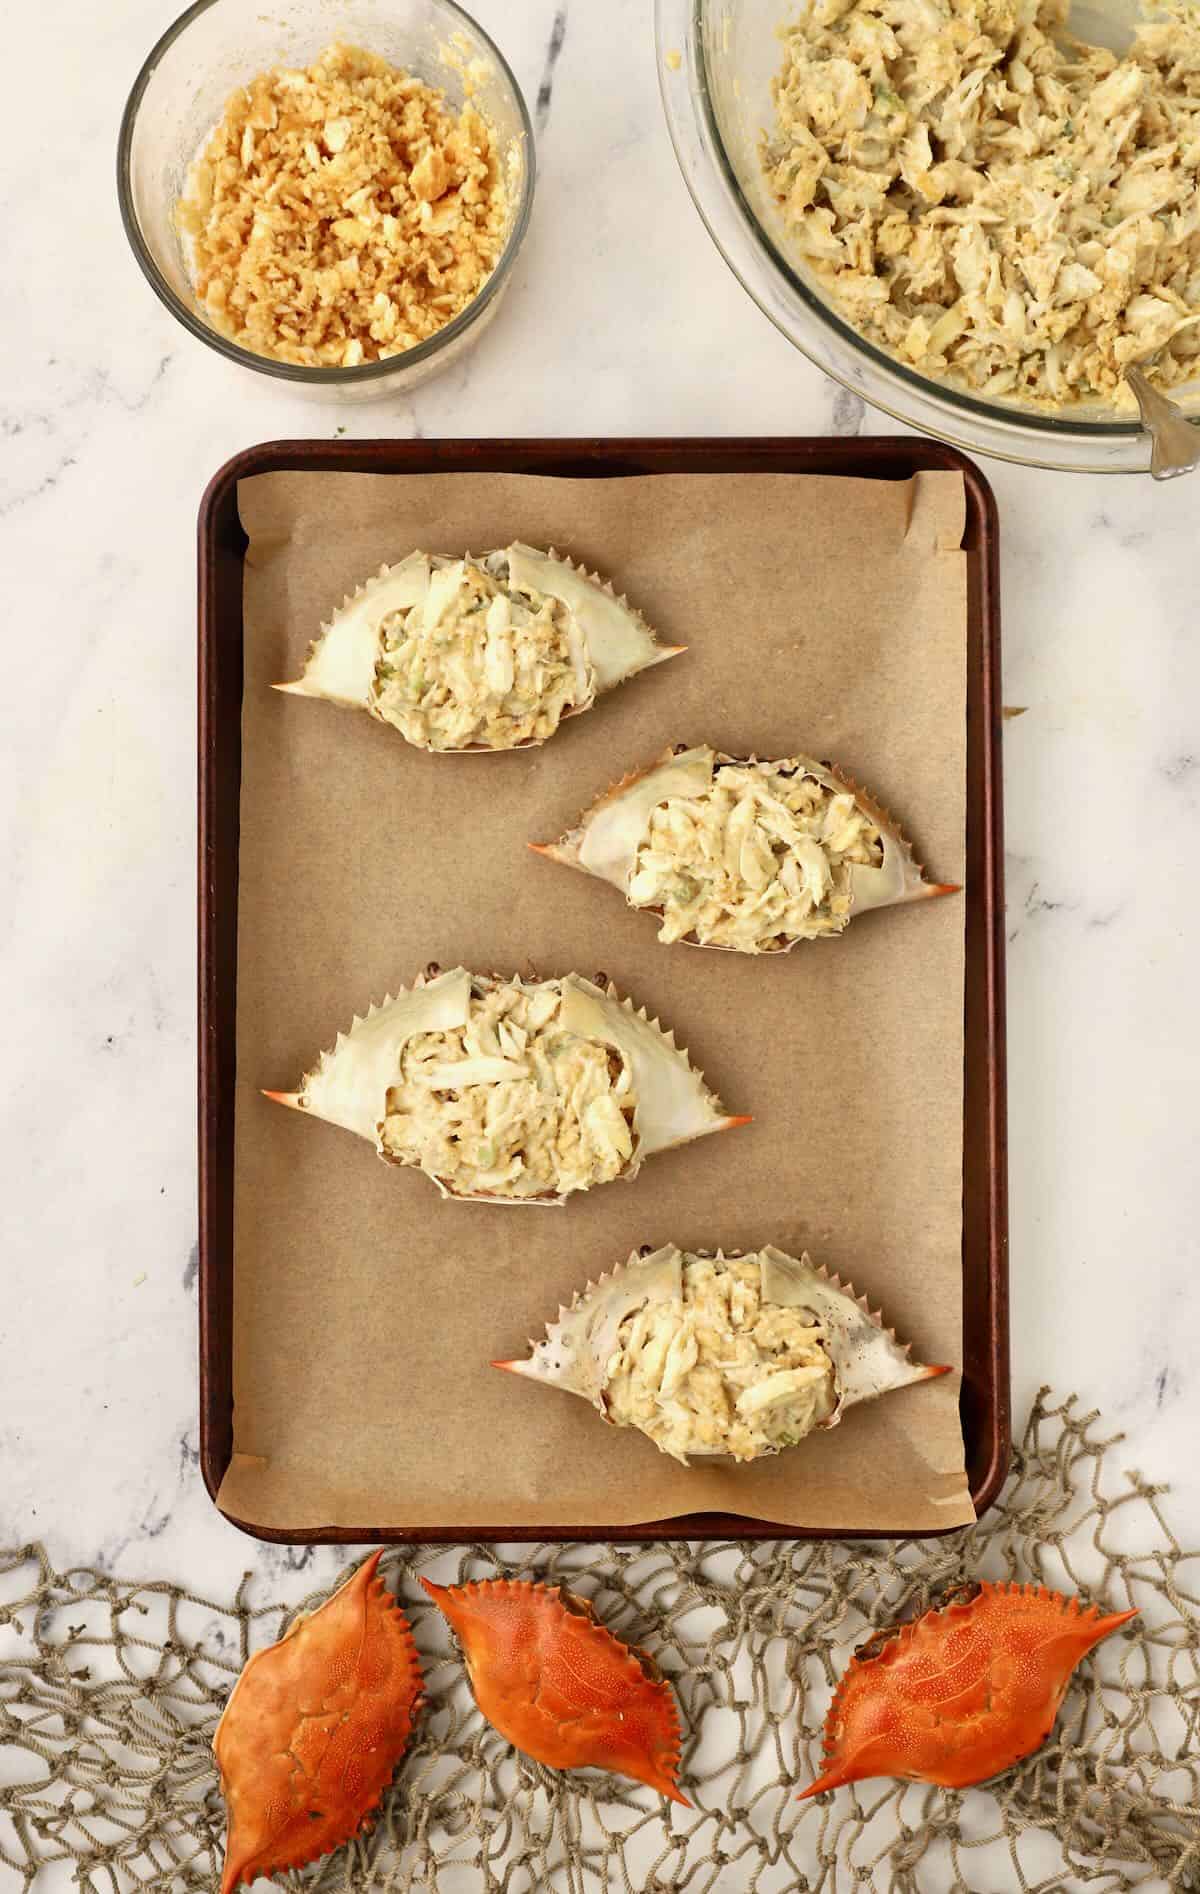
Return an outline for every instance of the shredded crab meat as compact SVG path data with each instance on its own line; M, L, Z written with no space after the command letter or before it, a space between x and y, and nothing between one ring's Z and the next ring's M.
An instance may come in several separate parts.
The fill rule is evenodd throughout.
M626 1061L606 1045L562 1030L558 1023L562 992L553 982L532 986L510 983L474 989L466 1027L416 1035L404 1045L398 1082L389 1089L381 1135L382 1154L400 1163L419 1165L461 1194L482 1193L514 1199L563 1194L615 1179L630 1167L636 1151L633 1124L636 1102Z
M834 793L809 775L779 765L718 765L710 787L700 797L670 798L655 808L628 887L632 905L662 910L659 938L666 943L687 936L704 943L751 952L778 950L788 941L839 932L849 922L851 907L850 868L856 864L879 867L883 852L878 830L850 793Z
M798 23L785 29L786 57L774 87L777 126L763 146L763 163L790 237L848 322L908 364L986 395L1056 407L1083 400L1134 409L1123 371L1135 361L1162 387L1196 378L1200 340L1200 12L1172 0L1139 26L1126 57L1070 38L1064 0L813 0Z
M434 568L424 603L391 614L383 623L384 643L374 682L374 708L412 743L438 751L473 746L500 750L550 737L569 710L588 704L595 693L595 677L579 627L564 603L539 593L518 593L507 584L507 567L501 559L484 566L465 560Z
M834 1412L837 1397L833 1365L824 1346L825 1330L810 1311L763 1303L760 1263L756 1259L716 1260L686 1257L682 1269L682 1302L647 1303L620 1326L617 1348L607 1365L604 1393L607 1414L614 1423L639 1427L664 1451L683 1461L690 1454L722 1454L743 1462L797 1443Z

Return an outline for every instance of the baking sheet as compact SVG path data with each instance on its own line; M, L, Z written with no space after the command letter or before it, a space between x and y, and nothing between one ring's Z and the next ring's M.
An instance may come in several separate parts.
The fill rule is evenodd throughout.
M631 1524L700 1509L733 1511L807 1528L921 1531L971 1519L954 1376L892 1396L779 1459L750 1468L676 1467L638 1434L606 1429L582 1402L495 1374L488 1357L515 1353L576 1286L644 1242L802 1249L854 1280L928 1361L960 1358L963 904L953 899L864 918L843 937L764 962L657 945L653 920L626 910L615 892L527 854L524 840L556 836L606 782L679 740L771 755L799 748L839 760L895 808L939 878L960 879L963 861L966 607L962 476L931 471L897 483L764 475L568 480L496 475L271 474L241 483L240 506L247 533L235 1179L235 1449L219 1498L231 1515L262 1528L377 1523L382 1527ZM444 1203L425 1177L381 1166L365 1143L269 1106L258 1086L290 1087L342 1024L430 961L548 973L603 971L677 1032L731 1110L755 1114L752 1127L650 1160L639 1176L546 1211ZM614 692L540 751L505 757L428 758L367 717L270 692L270 681L295 674L322 616L374 567L413 548L482 550L515 537L557 545L609 574L687 655Z

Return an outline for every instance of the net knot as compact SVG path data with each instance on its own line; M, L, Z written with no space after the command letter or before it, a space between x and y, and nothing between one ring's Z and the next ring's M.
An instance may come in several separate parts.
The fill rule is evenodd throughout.
M602 1616L666 1651L684 1725L705 1757L704 1808L664 1815L647 1790L617 1777L559 1774L518 1755L483 1724L448 1641L426 1652L430 1707L374 1829L305 1884L366 1894L455 1894L467 1872L489 1890L653 1886L662 1894L752 1875L759 1894L844 1886L909 1894L917 1890L1074 1885L1100 1877L1112 1890L1165 1885L1200 1894L1200 1809L1178 1791L1178 1767L1197 1769L1193 1656L1200 1647L1197 1564L1165 1527L1151 1483L1132 1489L1112 1458L1114 1444L1074 1402L1048 1404L1044 1392L1018 1446L1005 1495L975 1527L936 1541L526 1548L522 1570L597 1593ZM298 1601L259 1602L252 1575L224 1602L206 1601L166 1582L136 1586L93 1571L54 1572L40 1546L0 1555L0 1571L21 1573L0 1607L0 1857L20 1894L51 1861L68 1862L86 1894L204 1894L218 1883L224 1812L210 1743L238 1655L258 1649L294 1617ZM1057 1732L1035 1759L970 1792L876 1782L794 1804L803 1758L816 1755L831 1694L856 1647L987 1575L1043 1583L1047 1547L1056 1549L1081 1597L1139 1603L1144 1616L1097 1652L1071 1687ZM388 1555L389 1580L427 1639L439 1635L414 1576L441 1553L405 1546ZM494 1547L458 1554L459 1578L496 1574ZM71 1620L82 1597L107 1610L109 1636ZM64 1656L86 1631L89 1665L73 1671ZM192 1607L200 1607L204 1638L188 1635ZM970 1845L969 1882L958 1862ZM1120 1544L1109 1541L1119 1506Z

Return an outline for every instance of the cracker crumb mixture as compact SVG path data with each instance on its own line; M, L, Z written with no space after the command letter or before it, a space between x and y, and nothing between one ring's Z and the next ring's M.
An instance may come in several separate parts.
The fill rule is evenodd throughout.
M468 559L443 565L433 572L425 602L383 620L384 650L376 670L374 701L379 714L413 743L435 750L457 749L469 744L500 750L551 736L565 714L594 695L595 677L582 635L565 604L539 593L518 594L508 583L506 558L500 553L486 567Z
M856 864L877 867L882 863L882 841L874 824L849 793L834 793L796 768L766 763L720 764L702 797L671 797L654 809L628 890L630 904L662 911L659 939L667 943L683 938L753 953L778 950L790 939L808 939L843 931L851 916L850 868Z
M787 52L774 88L777 126L763 146L763 162L791 238L847 322L904 362L982 394L1057 408L1081 400L1135 408L1123 371L1135 361L1163 388L1195 378L1200 354L1200 11L1172 0L1141 22L1125 57L1069 36L1066 0L809 0L798 23L782 30Z
M474 989L466 1027L419 1034L405 1043L398 1082L389 1090L381 1133L382 1153L396 1162L417 1165L461 1191L477 1191L512 1199L566 1193L618 1178L633 1163L635 1097L626 1061L609 1046L563 1030L558 1020L562 999L561 984L549 981L532 987L512 982Z
M754 1258L716 1260L688 1256L682 1268L682 1302L649 1303L621 1324L617 1348L607 1366L603 1400L614 1424L638 1426L664 1451L685 1462L689 1453L718 1453L744 1462L795 1444L833 1413L837 1401L833 1364L824 1346L825 1328L809 1311L762 1302L762 1265Z
M335 43L305 70L272 69L235 93L192 170L176 217L190 249L194 291L215 328L248 350L304 366L353 366L398 354L437 333L472 301L500 259L509 226L509 193L489 123L468 104L455 114L440 92L361 48Z

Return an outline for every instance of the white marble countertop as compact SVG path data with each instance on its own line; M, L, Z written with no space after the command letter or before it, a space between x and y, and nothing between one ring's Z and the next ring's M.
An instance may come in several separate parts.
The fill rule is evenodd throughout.
M251 1560L280 1575L309 1555L255 1547L216 1515L197 1474L195 1059L195 512L207 478L237 448L276 435L660 434L893 431L805 363L749 302L712 248L678 177L660 111L645 0L475 1L538 107L541 175L535 221L510 297L468 365L407 399L338 413L233 371L178 329L141 280L121 234L112 179L117 119L138 63L173 11L166 0L130 0L111 13L70 0L59 16L54 84L11 87L3 198L6 216L0 549L7 604L0 767L6 868L0 967L7 1014L3 1130L5 1256L0 1314L0 1543L43 1537L56 1564L85 1560L225 1594ZM1200 1527L1195 1361L1200 1333L1195 1081L1200 1037L1194 982L1200 903L1200 650L1195 631L1199 476L1177 483L1048 475L990 463L1003 527L1005 699L1028 713L1007 725L1013 1382L1018 1417L1041 1381L1079 1393L1128 1435L1128 1462L1174 1484L1171 1512L1185 1537ZM12 71L43 70L43 23L19 15ZM314 1581L339 1563L332 1551L311 1562Z

